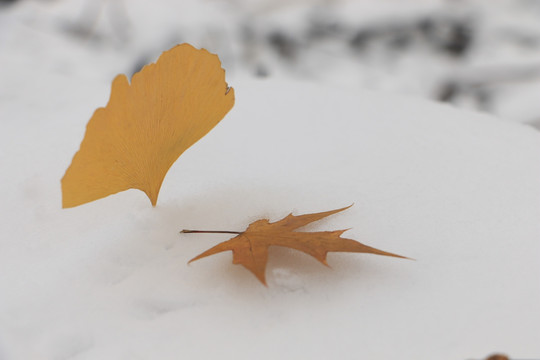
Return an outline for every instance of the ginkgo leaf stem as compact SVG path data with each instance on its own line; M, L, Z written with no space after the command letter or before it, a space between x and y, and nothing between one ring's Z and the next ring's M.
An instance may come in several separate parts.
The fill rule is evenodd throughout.
M230 231L223 231L205 230L191 230L185 229L179 232L182 233L215 233L234 234L242 234L242 232Z

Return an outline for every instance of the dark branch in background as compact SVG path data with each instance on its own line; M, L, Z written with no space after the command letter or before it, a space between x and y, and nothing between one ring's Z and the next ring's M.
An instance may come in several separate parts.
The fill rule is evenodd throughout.
M298 45L296 41L290 36L286 32L280 31L274 31L269 34L267 40L271 47L283 58L289 61L295 60L298 50Z
M389 19L368 25L363 25L352 31L352 35L348 41L350 47L356 51L362 52L369 48L370 45L377 43L385 43L391 48L398 50L405 50L412 44L416 42L425 46L435 51L454 57L461 57L467 54L470 49L474 39L475 34L475 30L473 26L473 19L466 17L458 17L443 16L436 13L429 17L423 17L413 20Z
M510 66L501 66L477 69L471 68L463 71L452 77L442 81L436 90L435 97L438 101L452 102L462 97L470 97L476 100L479 108L487 111L491 110L491 103L492 93L499 87L510 84L528 82L536 80L540 80L540 63L535 64Z
M540 130L540 118L534 120L528 123L530 124L530 125L539 130Z
M87 0L81 13L78 20L73 23L69 24L66 28L69 32L78 37L89 39L97 36L96 29L107 7L108 11L107 12L112 29L120 41L126 41L128 37L129 19L128 21L127 12L125 7L124 0Z

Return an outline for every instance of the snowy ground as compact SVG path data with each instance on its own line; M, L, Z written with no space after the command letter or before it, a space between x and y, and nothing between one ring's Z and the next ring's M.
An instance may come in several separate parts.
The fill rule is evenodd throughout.
M60 36L44 14L30 10L50 8L31 2L0 14L0 164L2 235L0 239L0 359L144 359L275 358L458 359L483 358L494 352L506 352L514 358L540 357L540 223L540 134L530 127L424 100L378 92L355 90L277 76L255 81L240 71L231 71L228 81L236 90L237 104L220 124L179 159L165 179L156 209L151 207L144 193L132 190L72 209L61 210L60 180L82 138L85 125L94 109L107 103L112 76L131 68L141 48L131 41L124 46ZM417 259L412 261L357 254L331 254L329 270L305 255L282 249L272 249L268 271L268 288L263 287L249 272L232 264L228 253L187 265L189 259L227 237L215 235L179 235L182 228L207 228L241 230L260 216L276 220L292 211L297 214L338 208L355 202L354 207L309 228L315 230L351 228L347 236L379 248ZM74 10L59 3L51 14ZM150 44L152 35L140 40Z

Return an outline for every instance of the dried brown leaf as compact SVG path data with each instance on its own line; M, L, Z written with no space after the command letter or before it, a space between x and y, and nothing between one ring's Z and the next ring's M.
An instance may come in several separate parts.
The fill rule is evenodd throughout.
M373 248L354 240L340 237L346 230L315 232L300 232L296 230L308 224L349 208L351 206L343 208L324 212L295 216L291 214L279 221L271 223L266 219L258 220L250 224L246 230L230 240L221 243L193 258L190 262L212 255L229 250L233 252L233 263L242 265L254 274L262 283L266 285L265 273L268 256L268 247L273 246L281 246L296 249L312 256L325 265L327 265L326 258L328 252L344 252L367 253L403 258L405 257ZM193 232L188 229L182 232Z

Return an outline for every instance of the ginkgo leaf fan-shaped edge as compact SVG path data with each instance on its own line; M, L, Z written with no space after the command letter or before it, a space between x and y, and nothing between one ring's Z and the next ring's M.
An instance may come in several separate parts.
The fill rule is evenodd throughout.
M197 49L188 44L182 44L162 53L156 63L147 65L133 76L130 84L125 75L118 75L113 81L110 98L106 107L98 108L89 121L79 150L75 155L62 180L62 208L73 207L132 188L144 191L155 207L161 185L168 170L183 152L205 135L219 122L234 105L234 90L225 82L225 72L218 57L204 49ZM147 149L143 148L149 144L154 147Z

